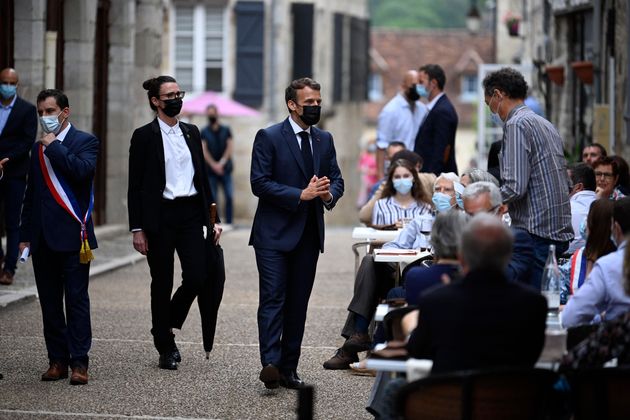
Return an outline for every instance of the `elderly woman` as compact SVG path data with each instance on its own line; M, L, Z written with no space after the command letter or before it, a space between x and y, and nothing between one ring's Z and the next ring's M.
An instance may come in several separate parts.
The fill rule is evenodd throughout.
M405 295L407 303L411 305L415 305L421 293L428 288L441 283L444 275L451 279L458 274L460 267L457 257L458 251L458 246L461 236L462 231L467 219L463 212L448 212L443 214L439 214L434 221L431 232L431 243L434 253L434 263L429 267L416 266L409 269L406 273L404 280Z
M449 209L456 208L463 209L463 203L461 197L464 188L460 181L459 177L454 172L449 172L447 173L441 173L436 179L434 184L432 200L436 210L439 213L447 212Z

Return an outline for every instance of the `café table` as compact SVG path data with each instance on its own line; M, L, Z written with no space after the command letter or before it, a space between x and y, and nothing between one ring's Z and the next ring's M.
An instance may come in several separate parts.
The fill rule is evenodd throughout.
M355 258L355 273L357 272L359 261L359 254L358 249L364 246L367 248L367 252L370 253L370 248L376 244L380 244L394 240L398 237L400 230L380 230L369 227L362 226L360 227L354 227L352 233L352 239L358 240L358 242L353 243L352 248Z

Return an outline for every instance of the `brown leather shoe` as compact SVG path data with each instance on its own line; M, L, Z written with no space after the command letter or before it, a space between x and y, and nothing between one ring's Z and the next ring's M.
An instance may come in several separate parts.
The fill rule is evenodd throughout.
M352 353L357 353L369 350L371 349L371 339L367 333L363 333L355 332L345 342L342 347L345 352Z
M14 274L11 273L7 271L3 271L1 275L0 276L0 284L5 285L11 285L13 282Z
M84 385L88 383L88 375L87 368L81 366L77 366L72 368L72 374L70 380L70 384L73 385Z
M351 363L359 361L357 353L352 353L344 351L344 349L340 348L336 350L335 355L330 358L330 359L323 363L323 368L330 370L340 370L349 369Z
M60 362L51 362L49 367L47 371L41 376L41 381L56 381L62 379L68 378L68 366Z

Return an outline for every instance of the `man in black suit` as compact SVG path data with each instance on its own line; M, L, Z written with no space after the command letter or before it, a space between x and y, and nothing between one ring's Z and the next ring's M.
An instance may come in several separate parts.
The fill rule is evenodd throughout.
M136 250L147 257L152 279L151 290L152 333L155 346L159 354L159 368L175 370L181 360L181 355L175 343L173 328L181 329L191 304L206 280L207 271L203 231L205 226L210 236L209 206L214 200L208 181L202 149L200 133L196 126L178 121L176 117L181 111L183 94L174 78L166 75L144 81L143 86L147 91L150 106L158 115L153 121L135 130L131 139L129 159L128 208L130 229L133 233L133 245ZM171 299L173 285L174 259L176 250L182 266L182 283ZM215 224L214 238L218 241L222 228Z
M19 84L18 72L11 68L5 68L0 73L0 159L9 159L4 166L4 173L0 183L0 205L4 205L4 211L6 235L6 253L3 252L0 244L0 267L4 259L4 266L0 274L0 284L9 285L13 282L18 255L19 231L20 212L26 186L26 176L28 171L29 153L35 139L37 131L37 113L34 105L17 96L17 88Z
M91 344L90 305L88 291L91 250L97 247L91 214L94 195L93 184L99 148L99 140L91 134L77 130L69 121L70 111L68 97L56 88L39 92L37 99L37 109L44 134L32 148L27 187L22 208L19 245L20 252L28 247L32 256L33 266L42 314L45 340L49 359L49 369L40 377L44 381L54 381L68 377L68 364L72 370L70 384L80 385L88 383L88 354Z
M259 198L249 243L254 246L259 274L259 300L258 320L261 362L263 367L259 377L267 388L276 388L280 384L289 388L298 388L304 385L296 371L300 354L308 303L315 276L318 254L324 250L324 208L331 210L344 193L344 184L336 159L336 153L331 133L315 128L319 120L321 109L320 84L309 78L293 80L285 92L285 100L290 116L282 122L257 132L253 147L250 180L253 193Z
M458 122L458 116L451 102L443 91L446 80L445 73L439 65L429 64L419 68L419 78L418 89L421 96L428 99L427 107L429 111L417 134L414 151L420 155L424 161L422 172L432 172L437 176L442 173L451 172L458 173L455 158L455 138Z
M545 298L535 290L507 280L504 273L511 257L513 237L509 229L496 217L486 213L475 215L461 234L460 260L465 276L462 280L437 288L422 295L419 302L420 313L417 327L411 335L408 346L410 356L416 358L433 359L432 373L440 373L458 370L475 369L497 366L534 366L544 346L547 306Z

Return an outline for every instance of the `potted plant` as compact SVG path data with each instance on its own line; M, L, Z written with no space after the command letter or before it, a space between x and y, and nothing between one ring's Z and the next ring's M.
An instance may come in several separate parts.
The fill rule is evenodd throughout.
M509 35L513 37L519 36L519 28L521 19L521 16L515 13L508 11L504 16L503 20L506 26Z
M545 72L550 81L553 83L561 86L564 82L564 65L557 65L553 66L547 65L545 68Z
M593 63L590 61L576 61L571 63L571 66L579 79L585 84L589 85L593 83Z

